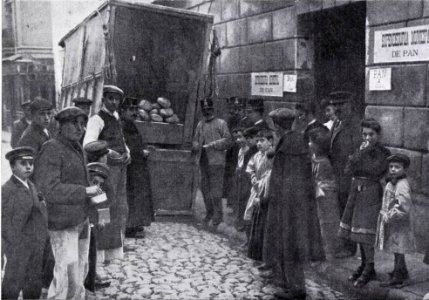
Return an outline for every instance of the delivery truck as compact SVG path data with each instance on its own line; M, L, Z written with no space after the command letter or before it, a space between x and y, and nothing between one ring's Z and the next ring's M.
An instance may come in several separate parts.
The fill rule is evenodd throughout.
M156 215L187 215L192 213L197 186L196 165L190 151L193 133L197 120L196 116L198 104L198 83L203 77L207 63L210 36L213 20L212 16L174 8L121 0L111 0L104 3L61 39L60 44L64 49L63 74L60 101L60 109L72 105L72 98L85 97L93 100L91 114L97 113L101 106L103 84L113 84L124 90L126 97L145 99L154 104L159 97L168 98L179 121L173 123L148 121L135 121L145 143L154 146L148 158L154 206Z

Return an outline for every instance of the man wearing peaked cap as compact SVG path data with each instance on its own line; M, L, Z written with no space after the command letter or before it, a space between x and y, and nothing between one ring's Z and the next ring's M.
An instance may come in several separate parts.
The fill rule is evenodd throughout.
M47 223L47 215L46 206L39 195L37 188L29 179L33 171L33 163L35 151L30 147L19 147L7 152L6 157L10 163L13 175L2 187L1 191L2 229L2 261L4 253L7 260L1 290L2 294L1 299L17 299L21 290L25 299L39 299L42 287L42 263L44 250L48 234Z
M397 162L402 163L405 169L409 167L410 163L410 160L408 156L407 155L398 153L399 154L394 154L388 157L387 160L389 163L392 162Z
M21 119L15 121L12 126L11 140L11 144L12 148L13 148L17 147L19 140L21 137L26 128L31 124L31 116L30 105L31 101L29 100L21 104L21 107L23 111L24 115Z
M37 98L29 104L31 115L32 122L26 129L23 133L18 143L18 146L30 146L36 150L36 155L40 150L42 146L50 137L50 135L48 131L48 127L51 121L52 113L52 103L42 98Z
M112 210L118 216L112 216L112 220L111 224L114 229L121 231L123 237L125 233L126 221L128 217L128 211L126 187L127 175L127 166L130 162L131 158L129 149L126 144L118 110L124 96L123 90L116 86L112 85L105 85L103 89L102 106L99 112L89 118L85 135L83 142L83 147L91 142L103 140L107 142L109 152L107 156L107 163L110 169L110 176L108 181L112 188L114 200ZM118 247L113 248L105 252L105 259L123 258L123 243Z
M192 151L196 156L196 161L199 163L201 171L201 189L203 194L206 211L206 216L204 221L208 223L213 218L213 225L216 226L222 222L222 204L223 182L225 163L225 153L231 144L231 136L226 122L223 120L214 116L213 102L211 98L206 98L201 101L201 107L203 118L198 124L196 128L192 144Z
M274 294L281 299L304 299L306 294L303 267L303 263L309 259L310 250L309 225L310 194L312 190L311 173L311 165L308 160L308 152L306 143L299 132L291 130L295 115L293 110L286 108L280 108L273 111L268 114L273 120L277 136L280 138L276 147L273 159L273 167L269 184L270 188L268 194L269 198L266 226L263 247L263 259L265 263L273 268L273 275L283 281L290 289L288 293L281 292ZM292 215L300 218L287 218ZM277 233L281 227L281 234Z
M105 163L97 162L92 162L94 163L89 163L87 166L89 172L100 176L106 179L109 177L110 172L109 168Z
M91 99L86 98L82 97L79 97L72 100L72 101L74 104L74 106L79 108L83 110L88 117L90 113L90 109L93 102Z
M271 129L267 122L264 118L264 111L265 111L263 99L257 98L259 99L250 99L248 103L247 110L247 116L251 124L251 126L256 127L261 130L271 130Z
M49 286L48 299L64 299L68 298L79 299L85 299L84 280L87 272L86 268L81 268L88 263L89 239L89 222L88 218L90 199L103 191L97 186L89 183L86 165L86 158L80 143L86 123L87 116L79 107L67 107L60 111L55 117L59 124L59 134L44 144L36 161L34 178L37 185L45 196L48 204L48 226L55 263L54 268L54 278ZM76 271L73 276L69 276L71 267Z

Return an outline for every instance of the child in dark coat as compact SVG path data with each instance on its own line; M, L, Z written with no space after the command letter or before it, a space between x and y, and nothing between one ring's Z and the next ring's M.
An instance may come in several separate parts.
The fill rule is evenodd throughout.
M48 236L48 219L46 206L36 187L29 179L33 172L33 159L36 151L30 147L18 147L6 154L6 159L9 160L13 175L2 187L2 252L4 252L7 260L2 285L2 299L18 299L21 290L25 299L39 299L42 287L42 263L44 247Z

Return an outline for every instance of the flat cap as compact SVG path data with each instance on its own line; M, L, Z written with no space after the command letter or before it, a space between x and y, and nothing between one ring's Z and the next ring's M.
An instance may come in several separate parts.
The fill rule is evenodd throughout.
M24 146L22 147L18 147L6 153L5 158L11 162L16 160L19 159L29 160L33 160L35 155L35 151L32 147Z
M90 173L94 173L101 176L105 179L107 179L108 178L110 174L110 170L108 166L106 164L98 162L92 162L94 163L89 163L87 166L87 168Z
M79 108L74 106L75 107L67 107L63 109L55 115L55 119L59 122L64 122L72 120L80 116L83 116L87 121L88 117L83 110Z
M112 85L104 85L103 89L103 93L112 93L121 94L119 95L124 96L124 94L123 90L116 86Z
M274 110L269 113L269 117L273 120L274 123L279 125L280 126L285 128L289 126L291 122L291 121L295 119L295 114L293 110L286 108L279 108Z
M210 98L203 98L205 99L201 100L200 99L201 109L212 109L214 107L213 104L213 100Z
M246 138L250 138L255 137L258 133L259 129L256 127L248 127L250 128L246 128L243 132L243 136Z
M331 104L337 104L349 102L353 96L353 93L346 91L337 91L330 93L328 97L328 103Z
M23 108L28 107L30 105L32 101L30 100L28 100L24 102L21 104L22 109Z
M121 103L120 106L121 109L123 109L131 107L137 107L139 102L137 98L125 97Z
M389 163L392 162L398 162L403 164L404 166L404 168L408 168L410 164L410 160L408 156L404 154L393 154L387 158L387 160Z
M28 105L30 105L31 112L32 111L39 111L48 110L52 109L53 106L52 103L45 99L38 97Z
M102 140L97 140L99 141L94 141L89 143L84 146L84 150L90 155L100 157L108 153L108 144L106 141Z
M74 98L72 101L73 103L78 104L88 104L88 105L92 104L93 101L90 99L83 97L77 97L79 98Z

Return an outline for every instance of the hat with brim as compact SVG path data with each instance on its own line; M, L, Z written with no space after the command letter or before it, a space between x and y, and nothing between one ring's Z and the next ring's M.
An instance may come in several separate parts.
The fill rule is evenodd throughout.
M264 103L263 99L259 99L259 98L257 99L250 99L248 102L247 110L253 111L254 110L263 110L264 108Z
M353 93L345 91L337 91L329 94L328 99L329 99L328 103L331 104L335 105L336 104L340 104L350 102L351 98L353 97Z
M18 147L6 153L5 158L11 162L17 160L17 159L28 160L33 160L35 155L35 151L32 147L24 146L22 147Z
M75 107L67 107L63 109L55 115L55 118L58 122L63 123L74 120L75 119L81 116L87 121L88 117L84 111L78 107L73 106Z
M123 90L116 86L112 85L104 85L103 89L103 93L113 93L118 94L122 96L124 96L124 94Z
M108 144L106 141L102 140L97 140L99 141L94 141L87 144L84 147L85 152L89 155L100 157L108 153L109 152L108 148Z
M402 163L404 166L404 168L408 168L410 164L410 160L408 156L403 154L395 154L388 157L387 160L390 164L390 162L395 162Z
M79 97L72 100L72 102L76 105L91 105L93 101L90 99L83 97Z
M293 110L286 108L279 108L274 110L269 113L269 117L273 120L274 123L284 128L290 126L291 122L295 119L295 114Z
M110 174L110 170L109 168L106 164L98 162L92 162L94 163L89 163L87 166L87 168L90 174L94 174L99 175L105 179L107 179L108 178Z
M29 106L32 112L48 110L51 110L53 106L52 103L45 99L41 98L37 98L29 104Z
M209 110L214 108L213 104L213 100L210 98L204 98L204 99L200 101L202 111L203 110Z

